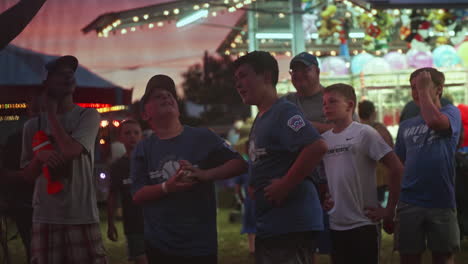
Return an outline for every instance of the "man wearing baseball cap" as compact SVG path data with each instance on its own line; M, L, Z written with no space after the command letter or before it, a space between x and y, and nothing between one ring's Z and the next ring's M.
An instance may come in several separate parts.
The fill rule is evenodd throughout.
M307 52L302 52L291 59L289 72L291 76L291 81L297 92L286 94L285 98L297 106L302 112L309 122L321 133L325 132L333 127L332 123L327 123L325 116L322 109L323 99L323 87L320 83L319 77L320 73L319 65L317 57ZM317 251L321 254L331 254L331 240L329 231L328 214L323 212L325 229L319 235L317 239ZM328 193L327 181L324 173L320 173L323 164L320 164L318 169L314 171L310 177L316 186L323 202L324 196ZM315 254L311 255L311 263L315 263Z
M95 142L99 126L100 117L96 109L85 109L73 103L73 94L76 87L75 72L78 66L78 60L72 56L64 56L55 59L46 64L47 76L43 83L45 88L43 108L45 112L26 122L24 126L21 165L25 169L27 179L35 184L35 190L33 200L33 220L31 250L31 262L52 264L57 263L94 263L107 263L100 232L93 172L94 152ZM33 151L33 141L37 133L45 133L52 146L49 150ZM53 193L48 192L48 181L42 172L42 166L48 166L50 177L59 182L62 186L57 192Z
M142 206L144 214L144 236L147 243L146 253L149 263L168 263L175 264L190 263L217 264L217 256L216 206L214 188L214 181L239 175L247 171L247 165L241 156L226 144L222 139L207 128L196 128L183 125L179 119L180 115L174 83L170 77L165 75L155 75L149 81L146 87L145 93L141 100L143 119L147 121L154 133L149 137L140 141L134 150L131 161L131 174L133 198L135 203Z

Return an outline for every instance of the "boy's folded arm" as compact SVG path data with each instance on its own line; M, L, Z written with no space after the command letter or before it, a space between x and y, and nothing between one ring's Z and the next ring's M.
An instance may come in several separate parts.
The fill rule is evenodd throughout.
M292 189L306 178L320 162L328 149L326 144L324 140L318 139L310 144L306 145L301 151L296 160L283 178L281 178L282 183L287 190L291 190Z

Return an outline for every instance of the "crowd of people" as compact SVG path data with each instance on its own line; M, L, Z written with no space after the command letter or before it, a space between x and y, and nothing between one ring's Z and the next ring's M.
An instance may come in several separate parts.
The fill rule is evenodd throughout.
M108 227L107 235L113 242L119 238L114 218L118 203L122 205L125 237L127 241L129 260L139 263L218 263L215 181L236 177L238 186L244 186L242 200L245 204L244 233L249 234L249 250L258 264L316 263L316 253L330 255L330 263L379 263L381 230L394 235L395 249L399 251L401 263L421 263L421 255L427 249L431 250L433 263L454 263L454 255L460 247L460 231L457 222L455 190L455 154L463 132L460 111L451 104L441 105L445 78L443 73L433 68L421 68L411 73L410 80L413 103L420 113L401 122L395 143L383 124L375 122L375 106L369 101L358 102L353 86L339 83L324 87L319 82L320 69L316 57L306 52L296 55L290 62L290 75L296 91L279 98L276 89L279 72L277 60L269 52L253 51L234 61L235 88L245 104L257 106L259 111L253 124L243 153L239 153L222 138L206 128L194 128L181 123L175 84L169 76L157 74L148 81L141 103L142 118L151 126L152 134L143 138L140 123L132 119L124 120L119 128L119 138L127 152L110 166L110 190L107 202ZM45 92L38 102L38 113L25 123L22 135L22 148L18 168L2 169L2 184L23 184L35 189L28 216L21 233L31 263L108 263L101 233L93 172L94 150L100 119L97 110L84 108L73 103L78 62L74 56L63 56L46 64ZM385 171L378 181L378 167ZM383 204L385 193L389 196Z
M208 129L191 127L181 123L175 84L168 75L155 75L149 81L141 101L143 118L150 126L153 133L143 140L140 124L130 119L122 123L118 136L127 153L111 165L111 186L108 201L108 237L115 241L118 237L115 224L115 213L119 198L123 208L124 231L127 242L129 259L137 263L217 263L217 239L215 181L245 175L236 182L246 187L244 201L249 203L243 231L251 235L249 249L258 264L297 264L316 263L315 253L330 255L330 263L378 263L382 228L389 234L394 233L395 249L399 251L401 264L421 263L422 253L427 249L431 250L433 263L454 263L454 255L460 248L460 232L456 212L455 175L465 175L466 166L456 152L463 135L460 112L455 106L442 100L445 78L443 73L433 68L421 68L412 73L409 79L413 101L404 109L395 145L384 125L375 122L375 108L371 102L358 102L353 86L339 83L324 87L319 82L320 69L316 57L306 52L298 54L291 60L289 72L296 92L280 98L276 90L279 72L277 60L269 52L253 51L234 61L236 89L245 104L257 106L259 111L252 126L247 144L248 162L223 139ZM100 117L96 110L83 108L73 103L76 81L74 75L79 62L74 56L63 56L46 64L45 92L37 103L38 111L24 125L20 158L8 167L0 168L2 186L20 185L34 190L33 197L20 206L17 222L30 262L36 264L87 263L108 263L100 229L93 169L95 140L98 132ZM46 0L24 0L0 15L1 26L0 49L19 34ZM376 180L379 166L384 168L385 179ZM382 203L388 189L388 201ZM359 108L360 122L355 112Z

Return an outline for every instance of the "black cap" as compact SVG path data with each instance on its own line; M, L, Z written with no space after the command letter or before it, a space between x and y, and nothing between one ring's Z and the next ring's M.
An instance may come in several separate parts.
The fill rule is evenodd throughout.
M146 102L153 90L157 89L161 89L165 90L169 92L173 95L176 100L177 96L174 81L169 76L161 74L160 74L153 76L148 82L145 91L145 92L140 102L143 108L146 103Z
M290 68L292 67L293 63L300 62L307 66L309 66L314 65L318 67L319 66L318 62L317 57L307 52L302 52L294 57L291 61L290 64Z
M66 56L59 57L49 62L45 65L45 67L48 72L52 72L56 70L58 67L63 66L68 66L72 68L75 72L78 66L78 59L75 57L70 55L66 55Z

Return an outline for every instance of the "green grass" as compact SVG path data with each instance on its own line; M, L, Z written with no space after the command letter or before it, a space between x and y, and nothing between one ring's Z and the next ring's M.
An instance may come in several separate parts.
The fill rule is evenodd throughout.
M218 211L219 252L219 264L254 264L254 258L249 256L248 249L247 239L246 235L240 235L240 223L229 223L229 217L230 209L223 208ZM104 214L102 214L101 228L104 242L109 258L110 264L116 264L127 263L126 258L126 251L125 238L123 234L121 222L117 222L119 234L119 239L116 243L107 239L107 227ZM386 264L395 264L399 263L399 258L398 253L392 253L392 245L393 241L391 236L384 234L382 244L382 259L381 263ZM23 247L19 238L12 240L8 243L11 256L12 264L26 264ZM462 241L462 249L456 256L456 263L468 263L468 240ZM327 256L319 256L318 261L319 264L329 264ZM10 237L16 233L13 223L8 226ZM425 254L424 259L424 263L430 263L430 254ZM0 264L4 257L0 251Z

